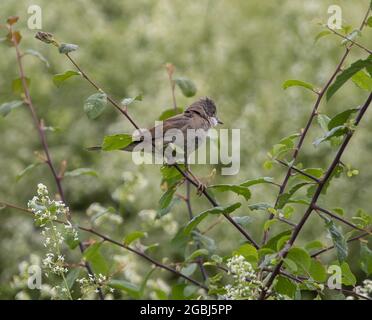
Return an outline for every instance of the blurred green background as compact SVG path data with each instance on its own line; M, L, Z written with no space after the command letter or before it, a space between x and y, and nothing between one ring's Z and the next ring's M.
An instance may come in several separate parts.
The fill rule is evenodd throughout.
M152 254L159 258L166 257L171 261L181 261L184 253L171 244L170 240L180 226L187 222L188 217L185 204L179 202L169 215L154 223L153 217L161 195L159 166L134 166L128 153L90 153L84 148L100 143L105 134L132 132L131 124L110 107L97 121L90 121L83 112L83 101L95 91L84 81L77 77L69 79L59 89L54 86L51 76L73 68L57 50L33 39L36 31L27 29L27 6L37 3L42 9L42 30L53 33L59 41L79 44L79 50L73 55L83 68L104 90L117 99L143 93L144 99L129 106L130 113L142 127L151 126L164 110L173 106L164 64L171 61L176 67L176 76L186 76L194 81L198 90L196 98L186 98L176 90L178 104L183 107L206 95L214 99L225 128L241 128L241 168L238 176L217 176L215 182L234 183L262 176L273 176L279 183L285 171L276 165L270 172L261 167L273 144L304 126L315 99L314 94L301 88L281 89L285 79L300 79L321 87L330 76L344 51L337 37L327 37L314 44L314 37L322 29L316 22L328 20L327 7L333 3L342 6L344 23L358 28L370 0L358 1L314 0L310 1L209 0L193 1L130 1L2 0L0 4L0 24L11 14L21 17L17 25L23 36L20 48L39 50L50 63L50 69L32 55L24 58L26 76L31 77L31 94L38 113L48 126L59 127L59 131L47 133L51 152L56 165L66 158L69 171L84 166L98 171L98 178L86 176L65 179L64 186L69 205L76 220L86 225L90 224L88 214L113 206L114 213L103 216L97 228L119 240L131 230L148 230L146 244L159 243L160 247ZM55 192L55 186L47 166L39 166L16 183L16 175L30 164L36 162L35 151L41 151L40 144L28 110L19 108L4 118L0 116L0 199L24 206L35 193L37 183L42 182ZM0 297L7 299L32 297L32 293L19 294L23 283L15 283L13 276L22 270L22 261L28 261L31 254L44 254L39 233L28 216L13 210L5 209L0 212ZM372 171L370 167L372 152L370 116L368 112L343 159L345 163L359 169L360 174L350 179L344 176L335 182L321 201L328 208L343 207L349 218L360 208L370 211ZM0 44L0 103L17 99L11 89L12 80L18 77L14 49ZM323 102L320 110L331 116L345 109L357 106L365 100L367 94L349 82L329 103ZM148 264L129 254L106 245L104 252L109 261L124 261L125 267L119 276L138 283L149 268ZM305 143L300 160L308 167L325 167L336 151L325 144L315 149L311 141L322 134L315 124ZM241 235L224 221L207 234L215 240L216 253L227 254L242 241ZM320 218L314 215L306 226L298 244L315 238L330 243ZM260 240L265 213L249 210L244 202L236 215L250 215L253 219L247 230ZM271 186L255 188L250 202L274 202L277 190ZM152 285L156 287L177 280L168 274L159 272ZM210 205L205 199L196 197L193 190L193 209L196 214ZM214 167L195 165L192 169L200 176L207 176ZM348 64L366 55L356 47L347 59ZM236 194L218 194L221 204L236 201ZM352 250L350 256L351 266L357 276L362 275L359 266L352 258L356 250ZM371 45L371 29L367 28L359 42ZM201 226L202 231L218 219L210 216ZM298 220L304 209L298 206L293 219ZM273 233L280 231L284 226L273 227ZM77 251L71 259L79 259ZM146 294L152 298L150 289ZM0 28L1 36L6 32Z

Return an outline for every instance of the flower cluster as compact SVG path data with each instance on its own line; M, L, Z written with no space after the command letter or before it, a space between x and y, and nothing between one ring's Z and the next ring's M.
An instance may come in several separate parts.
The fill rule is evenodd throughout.
M28 203L28 208L34 213L36 222L43 228L47 222L57 220L59 216L67 216L69 211L68 207L66 207L64 203L60 201L50 200L49 193L47 187L39 182L37 190L37 196L34 196Z
M114 292L114 289L108 286L108 278L100 273L100 274L96 275L88 274L88 277L80 278L76 279L76 282L80 285L80 289L83 295L84 296L88 296L91 292L98 293L99 289L103 289L107 287L109 292L112 293Z
M256 300L263 284L258 278L257 274L250 263L241 255L235 255L227 261L228 274L232 276L233 280L233 284L228 284L224 286L226 292L221 298L229 300L243 299L252 300Z
M42 261L42 264L45 269L49 270L53 273L57 275L61 275L64 274L68 272L68 270L65 266L65 259L63 255L56 255L50 252L48 252L45 257Z
M367 298L371 298L372 296L372 280L367 279L363 281L363 285L355 287L354 291L358 294ZM352 296L348 296L347 299L348 300L353 300L356 298Z
M55 221L69 215L69 209L63 202L54 200L49 197L49 193L47 187L42 184L38 184L37 191L37 195L32 198L28 203L28 208L35 214L35 223L42 228L41 233L44 239L43 242L44 247L48 250L45 256L42 260L42 266L45 272L45 276L47 277L51 274L59 276L63 279L62 285L53 287L56 293L56 298L67 298L71 299L71 294L66 282L65 276L68 271L67 265L65 261L65 257L62 253L62 246L65 241L70 247L73 242L78 243L79 240L77 230L68 222L65 224L58 227L55 225Z

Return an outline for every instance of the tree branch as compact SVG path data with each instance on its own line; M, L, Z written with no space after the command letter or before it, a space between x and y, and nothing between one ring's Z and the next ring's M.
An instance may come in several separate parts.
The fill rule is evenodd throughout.
M343 35L339 33L335 30L327 26L328 31L329 30L336 35L350 42L356 46L366 51L367 53L372 54L372 51L362 45L351 39L346 36Z
M354 44L352 43L347 45L344 53L334 72L318 94L318 95L309 118L307 121L305 128L301 132L300 137L298 141L292 156L292 163L294 164L296 161L303 144L314 118L317 114L318 109L323 98L326 92L340 70L344 62L349 54L351 49ZM289 167L281 185L280 189L275 202L275 207L277 206L281 195L284 193L293 169ZM368 18L371 9L369 7L360 26L358 30L362 31ZM265 244L267 241L270 229L264 232L262 243ZM269 220L274 218L274 214L270 214Z
M314 210L323 212L324 213L330 216L335 219L336 219L353 228L359 231L362 231L367 233L372 234L370 231L364 229L359 227L352 223L342 218L338 215L333 213L326 209L322 208L315 204L313 207Z
M258 243L238 224L227 214L223 213L224 217L241 233L243 234L246 239L250 242L258 249L259 247ZM81 68L67 52L66 55L67 57L87 81L94 87L98 90L103 91ZM129 115L127 111L122 109L110 96L106 94L109 102L120 112L127 118L136 129L140 130L138 125L135 122ZM173 165L184 177L188 181L195 187L198 188L198 184L185 172L183 171L177 163L173 164ZM216 207L220 205L210 196L206 190L203 190L203 195L208 199L211 204Z
M23 89L25 97L25 102L29 108L33 119L34 124L38 132L39 136L44 152L46 158L46 162L49 167L53 177L59 193L61 200L66 203L64 192L61 181L63 179L57 173L50 154L46 136L45 131L44 121L39 119L37 115L36 111L33 105L29 89L27 83L24 71L22 60L22 56L18 45L18 41L15 39L13 31L11 25L7 25L9 31L11 35L11 40L14 46L16 53L16 58ZM85 266L87 270L88 274L92 275L95 280L95 276L88 262L86 262ZM100 299L104 301L104 296L101 288L98 288L98 294ZM84 248L81 242L79 242L79 247L82 254L84 252ZM68 221L71 221L71 215L69 211L66 217Z
M187 276L168 266L156 260L145 253L141 251L119 242L103 234L92 228L88 228L77 225L73 226L78 229L89 233L99 237L103 240L125 249L137 255L150 262L156 266L163 269L168 271L180 277L181 277L203 289L208 290L208 287ZM0 201L0 205L19 210L20 211L25 212L33 216L35 216L31 210L6 202ZM66 221L58 220L52 220L57 223L66 225L67 223Z
M314 208L319 197L324 187L329 180L334 170L339 163L340 159L349 143L355 131L349 131L346 135L334 159L328 168L328 169L318 185L313 196L310 204L307 209L305 213L293 231L291 237L283 249L280 253L281 259L275 268L262 291L260 296L260 300L265 299L266 293L271 286L274 280L279 273L284 259L293 245L299 233L309 217ZM359 124L370 104L372 100L372 92L368 97L362 108L360 110L354 123L356 128Z

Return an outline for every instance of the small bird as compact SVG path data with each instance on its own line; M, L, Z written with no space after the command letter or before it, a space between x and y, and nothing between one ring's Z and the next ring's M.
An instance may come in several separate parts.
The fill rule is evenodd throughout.
M170 143L177 139L174 138L175 131L171 129L178 129L182 135L178 142L182 142L178 146L184 149L185 155L189 154L199 147L205 138L209 129L216 126L218 124L223 124L216 115L217 111L215 103L207 97L200 99L192 104L182 113L167 119L159 125L148 130L152 137L152 144L158 145L159 139L163 139L162 144L165 148ZM198 130L200 140L191 141L187 141L187 130ZM138 141L134 141L122 150L129 151L133 151L134 147L143 141L141 139ZM162 136L155 135L161 125Z
M151 134L152 140L152 146L158 147L160 141L164 150L168 145L176 140L175 144L183 150L184 154L184 161L187 168L187 163L188 155L197 149L204 141L207 135L209 129L223 123L223 122L218 119L216 106L212 99L205 97L191 104L183 113L164 120L161 124L151 128L147 131ZM123 149L122 150L131 152L134 151L136 146L143 142L143 137L137 141L134 141ZM197 138L194 138L193 141L188 141L187 129L198 130ZM178 129L179 134L182 135L178 140L175 136L175 130L171 129ZM196 177L192 174L193 178L200 184L200 190L202 191L204 187ZM92 147L88 150L100 150L100 147ZM159 126L162 126L162 135L157 134L159 131Z

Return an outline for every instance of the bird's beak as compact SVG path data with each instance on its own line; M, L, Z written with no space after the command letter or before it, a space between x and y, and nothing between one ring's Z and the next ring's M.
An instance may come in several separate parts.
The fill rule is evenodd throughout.
M215 118L217 119L217 123L219 124L223 124L223 123L219 118Z

